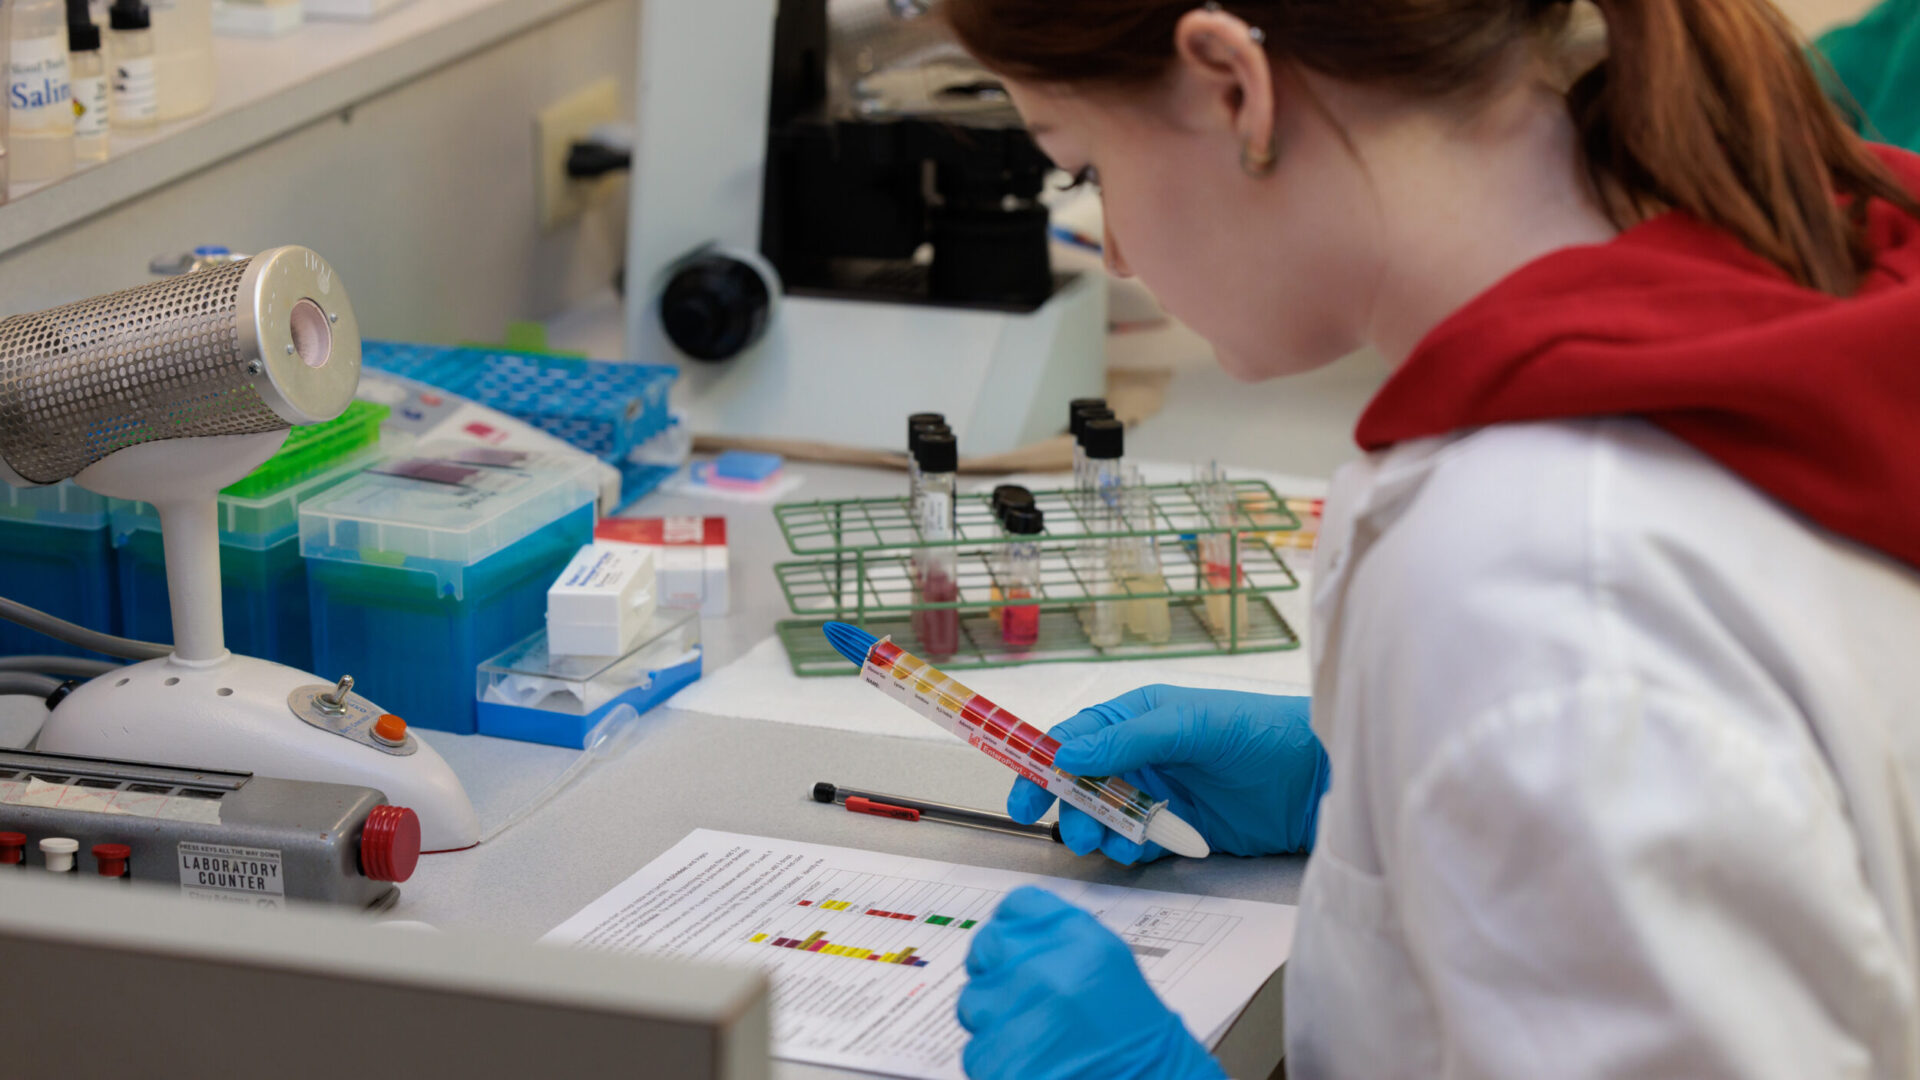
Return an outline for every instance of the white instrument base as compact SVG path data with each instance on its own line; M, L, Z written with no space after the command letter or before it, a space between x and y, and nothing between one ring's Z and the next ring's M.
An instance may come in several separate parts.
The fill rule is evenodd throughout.
M479 820L459 779L434 749L415 738L418 748L411 756L394 756L310 725L293 714L287 699L295 689L328 683L314 675L267 661L228 654L223 659L199 665L171 657L139 663L82 684L52 711L34 746L48 752L247 772L285 779L356 785L383 791L391 804L413 808L422 823L422 850L439 851L469 847L479 841Z

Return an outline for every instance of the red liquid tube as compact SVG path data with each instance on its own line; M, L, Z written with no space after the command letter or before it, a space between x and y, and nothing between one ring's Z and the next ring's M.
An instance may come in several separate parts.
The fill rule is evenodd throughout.
M1004 566L1004 597L1008 601L1001 620L1003 644L1012 649L1023 649L1035 646L1039 638L1040 610L1037 602L1021 604L1017 601L1037 601L1040 581L1041 548L1038 538L1044 531L1044 513L1035 507L1013 507L1006 514L1006 527L1010 540L1006 548Z

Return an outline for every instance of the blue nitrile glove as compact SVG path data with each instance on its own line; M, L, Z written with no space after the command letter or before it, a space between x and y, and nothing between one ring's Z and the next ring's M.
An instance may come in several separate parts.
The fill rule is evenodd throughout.
M1145 687L1083 711L1049 732L1063 744L1053 760L1058 768L1082 776L1118 776L1157 799L1168 800L1170 809L1200 831L1214 850L1243 856L1303 852L1313 844L1318 807L1330 780L1329 760L1309 727L1309 698L1192 689L1159 685ZM1157 859L1166 853L1156 844L1135 844L1081 812L1063 804L1060 816L1061 840L1078 855L1100 850L1122 864ZM1037 822L1054 802L1054 795L1025 779L1017 779L1008 799L1008 814L1023 822Z
M1225 1080L1224 1072L1150 988L1126 943L1086 912L1039 888L1025 887L1010 894L987 925L975 935L966 963L970 980L957 1002L958 1021L973 1036L963 1052L964 1071L974 1080L1057 1080L1094 1076L1116 1080Z

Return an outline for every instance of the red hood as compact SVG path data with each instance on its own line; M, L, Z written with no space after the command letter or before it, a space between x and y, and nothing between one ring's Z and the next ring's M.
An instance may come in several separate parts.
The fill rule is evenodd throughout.
M1870 208L1869 238L1877 260L1856 296L1841 299L1801 287L1727 235L1683 213L1670 213L1626 232L1610 244L1561 250L1522 268L1439 325L1373 399L1355 434L1364 450L1496 423L1626 414L1643 416L1825 527L1920 567L1920 223L1878 200ZM1876 147L1910 190L1920 191L1920 156Z

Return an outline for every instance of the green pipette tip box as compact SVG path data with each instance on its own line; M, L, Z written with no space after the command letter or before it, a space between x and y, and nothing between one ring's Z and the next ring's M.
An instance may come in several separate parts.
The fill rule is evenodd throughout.
M380 427L390 413L388 406L355 400L342 415L324 424L293 428L281 450L242 480L223 490L222 495L251 499L271 494L325 471L343 459L377 443L380 437Z

